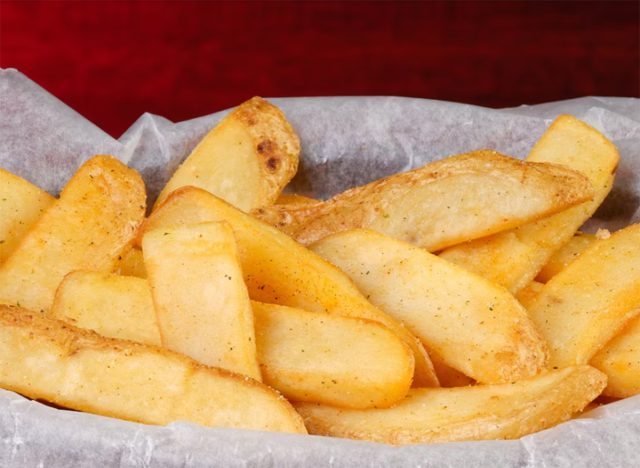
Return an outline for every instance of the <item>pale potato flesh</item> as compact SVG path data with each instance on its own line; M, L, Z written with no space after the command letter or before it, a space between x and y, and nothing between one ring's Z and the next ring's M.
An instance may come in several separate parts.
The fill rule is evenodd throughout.
M608 343L591 359L589 364L605 373L608 378L607 388L603 391L604 395L617 398L626 398L640 393L640 315L635 318L612 340Z
M394 175L347 191L319 204L267 207L255 211L256 216L276 226L303 244L310 244L330 234L356 228L368 228L433 251L515 227L521 224L544 217L590 199L594 192L585 177L567 168L543 163L528 163L504 156L490 150L481 150L440 160L409 172Z
M11 173L0 168L0 265L4 262L14 250L33 224L41 217L44 212L54 201L53 197L29 182Z
M143 181L137 172L129 168L111 156L96 156L82 165L63 190L58 200L53 203L30 229L11 256L0 267L0 303L19 305L35 311L48 311L52 304L56 289L67 273L77 270L113 271L122 253L127 251L144 216L146 195Z
M325 238L311 246L312 250L344 271L373 304L406 325L409 330L421 340L427 349L432 350L441 357L444 363L482 383L510 382L535 375L545 366L546 346L528 316L526 311L505 289L444 260L420 248L370 230L359 229L341 232Z
M249 298L238 260L236 244L231 227L226 223L213 222L162 228L145 232L143 239L143 253L163 346L169 349L186 355L204 364L223 368L261 380L256 351L253 315Z
M547 283L528 307L529 314L549 345L550 351L549 365L559 367L585 364L635 316L640 310L640 224L635 224L616 232L610 238L597 241Z
M353 408L387 407L402 399L410 388L414 371L413 356L409 347L387 328L373 321L314 313L283 306L253 302L260 363L265 383L279 390L292 401L308 401Z
M197 186L218 196L244 211L272 204L297 171L300 145L297 135L283 114L279 109L262 98L254 97L236 108L205 136L173 175L161 192L156 203L156 208L172 191L185 186Z
M161 345L159 331L151 294L147 281L136 277L86 271L76 271L67 275L58 288L50 313L51 317L65 321L80 328L93 330L107 337L124 339L157 346Z
M558 117L536 144L527 158L529 162L558 164L577 171L587 177L594 190L593 199L554 215L523 225L511 230L449 248L441 253L442 257L505 287L514 294L531 282L556 251L569 241L580 226L591 217L611 190L615 171L619 161L618 149L598 131L573 117L565 115Z
M587 365L554 371L526 380L498 385L486 385L456 388L412 389L405 400L389 409L349 410L305 403L295 404L296 410L302 415L309 433L313 434L364 440L396 445L441 442L499 439L514 439L553 426L570 418L598 396L606 384L606 375Z
M281 306L252 302L256 331L257 355L265 382L293 400L308 401L355 408L386 407L403 398L411 385L414 366L411 351L396 335L378 323L366 320L327 315ZM161 340L148 283L143 279L87 272L74 272L66 277L58 290L52 311L55 317L82 328L89 329L107 337L126 339L161 346Z
M240 211L217 197L195 187L186 187L176 191L146 220L141 232L168 226L210 221L226 221L231 225L237 242L239 259L251 300L277 304L334 315L369 319L381 323L389 328L411 347L415 360L414 384L425 386L439 385L431 362L423 347L413 335L397 321L371 304L344 273L278 230Z
M597 240L595 235L583 233L576 233L566 244L556 251L553 254L537 275L536 280L542 283L545 283L562 270L593 243Z
M31 398L45 400L64 407L143 423L164 425L176 421L187 421L211 427L227 427L299 433L306 432L301 420L290 404L275 391L251 379L220 369L204 366L184 356L159 348L121 340L110 339L24 309L0 305L0 387L20 393Z

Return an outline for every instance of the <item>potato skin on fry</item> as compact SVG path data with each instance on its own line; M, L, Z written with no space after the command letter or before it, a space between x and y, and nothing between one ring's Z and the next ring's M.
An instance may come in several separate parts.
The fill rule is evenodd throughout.
M177 170L161 192L154 207L159 206L172 191L184 186L197 186L218 196L244 211L272 204L285 186L293 177L297 171L300 148L299 138L280 109L259 97L254 97L236 108L205 136Z
M303 417L310 434L349 438L398 445L424 443L500 439L514 439L555 425L568 419L597 397L606 384L606 376L592 367L581 366L567 368L513 383L455 388L425 389L412 389L406 399L389 409L361 410L349 410L305 403L293 405Z
M268 207L253 211L255 216L277 227L304 244L309 244L333 233L356 228L372 229L432 251L491 234L552 214L589 199L593 194L590 184L584 176L564 167L541 163L526 163L489 150L481 150L447 158L411 171L390 176L344 192L323 203Z
M111 156L94 156L82 165L63 190L58 200L53 203L32 227L13 254L0 267L0 303L19 305L38 311L48 311L51 306L56 289L66 274L76 270L110 271L114 269L122 252L126 251L132 243L134 235L144 216L146 195L143 181L138 173Z
M111 339L20 308L0 305L0 386L33 398L42 399L64 407L150 424L162 425L181 420L212 427L229 427L299 433L306 432L299 416L287 401L271 389L251 379L220 369L203 366L184 356L163 349L122 340Z

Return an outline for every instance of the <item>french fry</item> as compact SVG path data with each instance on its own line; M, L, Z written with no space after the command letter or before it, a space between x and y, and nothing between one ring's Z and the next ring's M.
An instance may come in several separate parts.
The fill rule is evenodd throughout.
M39 188L25 180L11 173L0 168L0 264L2 264L16 248L19 242L28 231L55 199Z
M386 407L403 398L410 387L413 375L413 356L410 350L395 334L376 322L309 312L288 307L252 302L256 331L257 354L265 382L293 400L316 402L351 408ZM139 278L100 274L92 272L74 272L66 277L57 292L52 312L55 317L80 327L90 329L108 337L123 338L160 346L161 341L148 283Z
M590 364L605 373L608 378L608 384L603 394L610 397L623 398L635 395L640 393L640 315L634 319L612 340L591 359Z
M427 349L432 350L448 365L481 383L493 383L510 382L533 376L544 368L547 348L524 309L505 289L444 260L420 248L370 230L359 229L333 234L312 245L312 250L344 271L372 303L402 323L421 340Z
M35 311L48 311L51 306L56 289L66 274L75 270L113 271L119 256L128 249L145 212L145 191L144 184L138 173L130 169L111 156L96 156L83 164L64 189L59 199L51 205L31 228L15 251L0 267L0 303L19 305Z
M640 310L640 223L615 232L610 238L597 241L546 284L528 307L529 314L550 346L549 366L560 367L585 364L632 319Z
M143 253L163 346L186 355L204 364L223 368L261 380L256 351L253 317L249 298L238 261L236 243L230 226L225 223L203 223L158 229L145 232L143 240Z
M113 274L85 271L76 271L67 275L58 288L50 312L51 317L68 322L76 327L93 330L106 337L130 340L146 344L161 346L158 326L149 285L145 279L129 276L121 276Z
M186 186L195 186L209 191L244 211L272 204L297 171L300 148L299 139L282 112L275 106L260 97L255 97L242 104L234 110L206 135L177 170L161 192L155 206L159 206L173 190Z
M203 366L188 358L164 349L125 341L105 338L93 332L79 329L60 321L19 308L0 305L0 386L32 398L48 401L64 407L144 423L162 425L181 420L212 427L228 427L299 433L306 433L300 418L289 404L276 392L256 381L219 369Z
M352 408L388 407L402 399L408 392L414 372L414 360L410 349L393 333L385 327L373 321L314 313L282 306L253 302L260 363L265 382L280 391L292 401L310 401Z
M531 282L553 254L572 238L575 232L595 211L610 191L613 183L613 175L618 165L619 155L615 146L595 129L573 117L564 115L556 119L530 152L527 161L539 163L550 163L559 164L578 171L587 177L595 190L592 200L546 218L520 226L512 230L452 247L441 253L442 257L505 287L514 294Z
M140 278L146 278L147 276L146 269L142 252L140 249L133 248L121 255L116 272L117 273L124 276L134 276Z
M344 273L275 228L253 218L203 190L193 187L185 187L174 192L144 223L141 233L162 227L210 221L226 221L231 225L238 245L238 255L251 300L277 304L334 315L369 319L385 325L410 346L414 355L416 373L413 384L424 386L433 386L438 384L431 362L423 347L413 335L397 321L368 302Z
M433 251L505 230L554 213L590 199L594 192L585 177L567 168L541 163L526 163L486 149L447 158L424 166L409 172L393 175L347 191L323 203L310 205L267 207L256 210L253 214L279 228L303 244L309 244L333 233L356 228L368 228Z
M562 369L522 381L497 385L431 389L412 389L405 400L389 409L359 410L349 410L305 403L295 404L296 409L302 415L309 433L314 434L358 439L397 445L423 443L499 439L515 439L527 434L545 429L568 419L597 397L606 384L606 376L592 367L581 366Z
M594 235L579 232L574 236L563 246L552 255L544 266L537 275L536 280L544 284L557 274L576 258L597 239Z

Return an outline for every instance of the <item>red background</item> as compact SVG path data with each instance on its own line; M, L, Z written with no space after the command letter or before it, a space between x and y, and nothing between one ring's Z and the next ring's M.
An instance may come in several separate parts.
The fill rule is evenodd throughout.
M402 95L458 101L496 107L542 102L586 95L640 96L639 2L426 2L422 3L318 2L70 2L66 1L20 2L0 1L0 66L17 68L116 137L146 110L179 121L235 105L251 96L366 95Z

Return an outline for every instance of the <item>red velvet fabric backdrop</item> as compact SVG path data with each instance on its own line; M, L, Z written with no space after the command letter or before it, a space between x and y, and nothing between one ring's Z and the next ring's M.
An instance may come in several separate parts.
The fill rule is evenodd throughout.
M234 105L251 96L360 95L402 95L451 100L498 107L592 95L640 96L639 2L401 2L162 2L158 1L76 2L61 1L17 2L0 0L0 66L17 68L116 137L145 110L178 120L194 117Z

